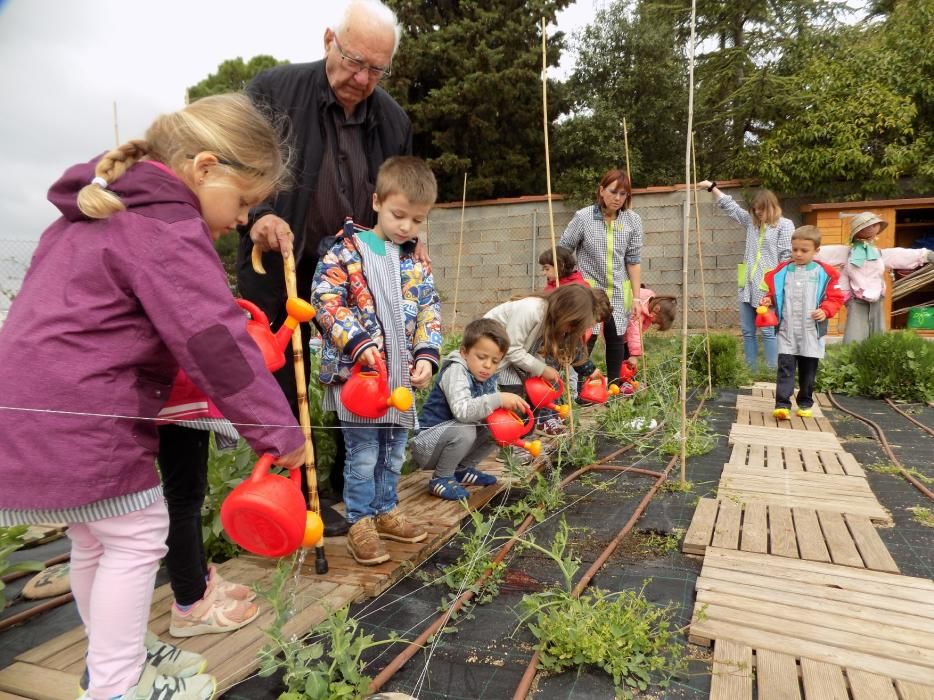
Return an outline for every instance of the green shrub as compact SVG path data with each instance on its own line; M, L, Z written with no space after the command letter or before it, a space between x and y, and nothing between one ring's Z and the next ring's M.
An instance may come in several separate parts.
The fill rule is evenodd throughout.
M843 394L867 396L873 398L888 398L913 402L926 402L934 400L934 345L912 332L897 331L873 336L862 342L831 349L821 363L817 380L817 389L835 391Z
M712 385L716 387L737 387L745 383L748 373L745 363L742 357L739 339L735 335L725 334L711 334L707 336L699 335L688 338L688 366L690 383L695 386L704 386L707 382L707 354L705 341L710 343L710 364Z

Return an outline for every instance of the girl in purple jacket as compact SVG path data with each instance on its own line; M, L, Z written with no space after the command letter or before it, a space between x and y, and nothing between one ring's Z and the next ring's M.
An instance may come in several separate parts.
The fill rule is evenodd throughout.
M207 97L176 113L158 117L141 140L131 141L91 162L70 167L48 195L62 216L44 232L21 290L0 333L0 527L19 523L68 522L71 542L71 586L88 638L86 697L94 700L160 698L178 700L212 698L215 685L202 657L164 645L146 631L158 560L165 554L169 520L154 459L158 445L155 419L179 367L214 401L256 451L280 455L278 462L292 469L302 463L303 439L286 401L246 331L243 314L232 297L212 241L246 220L248 209L274 192L288 171L277 132L243 95Z

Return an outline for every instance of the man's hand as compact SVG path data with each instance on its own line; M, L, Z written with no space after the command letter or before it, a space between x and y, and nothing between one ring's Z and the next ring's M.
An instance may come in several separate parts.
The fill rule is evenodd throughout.
M826 320L827 318L826 312L822 309L818 308L810 314L811 318L816 321L820 322Z
M410 374L410 378L413 388L420 389L427 387L430 383L432 375L432 363L427 360L419 359L415 364Z
M287 222L275 215L269 214L257 220L250 230L250 237L254 244L263 252L279 250L285 258L292 251L294 236Z
M519 413L526 413L530 408L528 403L520 396L516 394L507 392L499 392L502 408Z
M431 274L431 260L428 254L427 246L423 243L422 239L418 238L416 241L416 246L414 252L415 259L424 267L427 274Z
M560 378L560 374L559 371L552 367L546 365L544 370L540 376L551 384L555 384Z
M289 469L294 469L300 467L304 464L305 446L303 445L287 454L274 459L274 463L278 465L287 467Z

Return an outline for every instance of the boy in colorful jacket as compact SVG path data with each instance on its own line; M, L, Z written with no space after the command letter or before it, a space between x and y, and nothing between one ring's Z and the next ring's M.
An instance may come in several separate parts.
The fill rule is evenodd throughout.
M772 415L780 420L789 420L796 365L798 372L797 416L812 417L813 389L819 361L824 355L824 338L827 328L827 320L835 315L843 304L844 298L839 286L839 274L832 266L813 260L820 247L821 237L820 230L813 226L804 226L795 230L791 239L791 260L782 263L765 275L764 280L769 292L760 302L761 306L774 306L778 321L777 339L778 355L775 410Z
M373 367L385 362L390 387L427 388L439 364L441 341L440 300L429 272L413 256L418 231L436 200L437 186L433 174L423 160L405 155L388 159L379 170L373 202L378 219L373 231L359 228L348 222L318 263L312 285L311 301L323 339L319 380L326 385L323 409L336 411L345 437L344 498L350 529L347 542L351 554L361 564L374 565L390 559L380 538L412 543L424 540L427 534L423 528L407 521L397 508L396 486L402 467L409 429L418 426L413 407L404 412L391 407L380 419L363 418L348 410L339 397L355 363Z

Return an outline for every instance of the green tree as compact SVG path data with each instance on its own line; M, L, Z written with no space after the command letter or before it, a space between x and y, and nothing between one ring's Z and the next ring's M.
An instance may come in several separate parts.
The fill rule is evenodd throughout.
M404 38L393 65L393 74L384 84L412 118L414 152L428 160L439 179L439 200L457 200L461 198L464 172L468 173L468 198L480 198L518 195L545 191L544 142L542 123L541 72L541 16L553 24L557 12L570 4L570 0L389 0L404 27ZM556 66L565 40L560 32L548 37L548 66ZM549 115L552 120L562 109L560 85L549 81Z
M747 167L768 185L789 192L809 192L833 198L862 198L873 195L893 195L906 186L921 192L934 184L934 34L929 30L934 22L934 0L918 0L914 2L898 2L882 23L866 23L827 35L812 43L799 71L789 77L788 96L781 108L790 116L764 137L760 146L749 153Z
M617 0L608 7L598 12L591 23L573 40L578 62L565 87L572 107L570 117L559 123L553 140L558 190L579 203L591 198L600 176L609 168L625 166L623 117L627 123L632 179L639 185L669 184L683 179L683 159L687 106L687 66L678 41L677 24L670 12L643 0Z
M289 62L280 60L268 55L258 55L246 62L240 57L224 61L218 67L217 72L210 75L187 90L189 100L193 101L206 96L241 91L254 76L262 71Z

